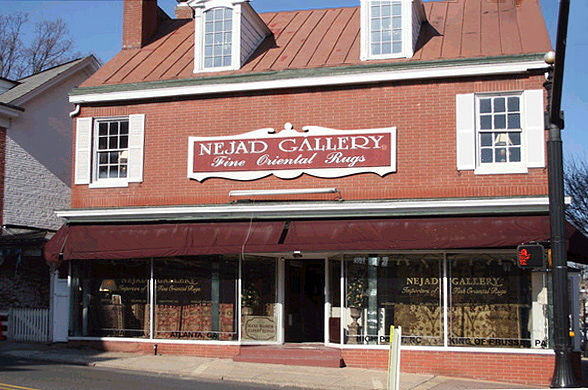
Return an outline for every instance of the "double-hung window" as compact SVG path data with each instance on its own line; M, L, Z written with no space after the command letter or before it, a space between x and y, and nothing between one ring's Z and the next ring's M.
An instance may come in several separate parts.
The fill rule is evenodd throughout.
M522 160L521 100L520 95L506 96L500 95L498 96L477 96L477 150L478 165L482 166L486 164L520 164Z
M544 111L543 90L528 90L519 92L465 94L456 96L457 165L458 170L473 170L477 174L494 174L527 173L529 168L545 168L545 156Z
M75 184L88 184L92 187L126 187L130 182L142 182L143 170L144 115L140 114L126 117L106 118L78 118L76 126L75 179Z
M402 51L402 6L400 1L372 1L369 8L370 30L370 57L387 56L394 54L400 54Z
M232 9L223 7L211 9L205 12L205 26L204 49L204 69L215 68L230 67L232 64L232 37L233 13Z

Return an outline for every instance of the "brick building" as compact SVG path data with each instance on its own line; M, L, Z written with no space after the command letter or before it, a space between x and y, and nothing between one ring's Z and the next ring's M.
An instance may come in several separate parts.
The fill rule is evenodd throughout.
M178 353L280 362L281 347L298 357L297 346L312 344L314 357L328 350L326 358L355 367L386 368L389 326L403 326L402 370L410 371L539 384L549 383L554 359L550 334L548 274L544 269L520 269L515 252L519 244L540 243L548 247L549 229L544 122L544 53L552 49L537 0L424 2L362 0L359 7L257 14L248 1L192 0L178 3L175 20L162 13L154 1L126 0L122 51L69 96L80 109L75 121L75 168L71 208L57 213L68 221L46 248L47 260L69 264L72 292L70 340L115 349Z

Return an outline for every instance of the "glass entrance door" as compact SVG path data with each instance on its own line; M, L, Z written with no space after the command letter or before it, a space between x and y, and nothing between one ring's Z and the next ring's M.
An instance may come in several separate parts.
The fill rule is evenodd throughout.
M325 270L324 260L305 260L286 260L285 279L285 318L284 325L286 342L324 342Z

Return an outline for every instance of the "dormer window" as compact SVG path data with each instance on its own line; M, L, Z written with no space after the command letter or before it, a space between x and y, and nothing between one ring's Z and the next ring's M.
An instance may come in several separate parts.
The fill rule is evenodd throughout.
M194 72L214 72L232 70L238 70L249 58L257 48L271 32L259 16L246 0L190 0L181 4L194 8L195 39L194 60Z
M204 52L204 68L209 68L230 67L232 63L232 32L233 28L232 17L232 10L229 8L221 7L211 9L205 12L205 29Z
M402 20L401 3L398 1L373 1L370 6L370 26L371 30L370 37L370 48L372 57L379 56L387 56L393 54L398 54L402 52Z
M361 60L371 60L397 58L409 58L413 55L420 28L425 19L424 9L420 0L361 0Z

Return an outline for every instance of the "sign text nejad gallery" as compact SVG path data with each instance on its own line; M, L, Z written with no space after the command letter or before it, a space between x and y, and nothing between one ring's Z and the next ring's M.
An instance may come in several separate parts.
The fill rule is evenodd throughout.
M237 180L255 180L272 174L283 179L292 179L304 174L325 178L336 178L361 173L375 173L383 176L396 170L396 127L362 130L337 130L312 126L304 127L302 132L293 129L292 125L287 123L284 130L277 132L272 129L262 129L235 136L219 137L189 137L188 177L200 181L210 178L223 178Z

